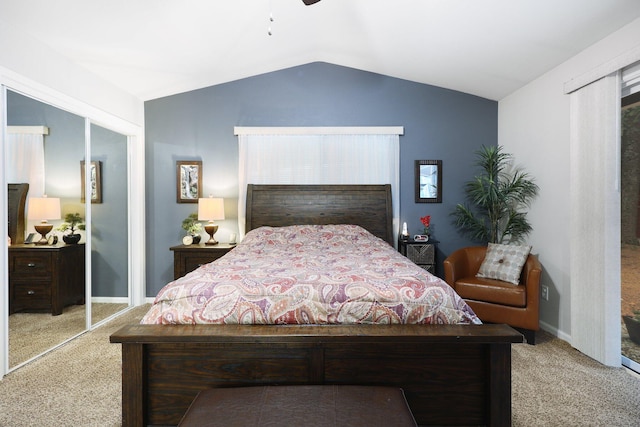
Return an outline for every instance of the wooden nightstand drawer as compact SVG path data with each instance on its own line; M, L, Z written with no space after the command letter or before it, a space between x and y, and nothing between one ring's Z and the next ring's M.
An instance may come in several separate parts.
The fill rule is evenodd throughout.
M190 254L186 255L183 259L183 267L185 272L190 272L196 269L202 265L207 264L221 257L223 253L213 253L208 256L199 256L194 254Z
M170 250L174 252L174 280L179 278L196 269L202 265L210 263L223 256L234 248L235 245L224 244L212 245L206 245L202 243L193 245L182 245L171 247Z
M85 298L85 244L69 245L60 243L56 245L35 245L24 244L12 245L8 247L9 275L9 314L21 311L29 312L34 311L50 310L52 315L62 314L64 307L73 304L84 304Z
M48 309L51 305L51 289L48 282L37 282L33 281L28 283L14 283L12 289L12 300L13 310L20 311L26 308L31 310Z
M19 253L17 254L13 254L10 258L10 274L13 279L32 278L39 278L46 279L50 278L52 272L51 253Z

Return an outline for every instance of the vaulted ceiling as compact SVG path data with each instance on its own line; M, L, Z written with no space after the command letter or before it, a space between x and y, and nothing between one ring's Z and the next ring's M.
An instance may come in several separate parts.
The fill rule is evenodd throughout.
M312 62L322 61L456 90L495 100L502 98L640 16L640 0L322 0L310 6L296 0L0 0L0 25L9 25L19 34L35 37L68 58L143 100L147 100Z

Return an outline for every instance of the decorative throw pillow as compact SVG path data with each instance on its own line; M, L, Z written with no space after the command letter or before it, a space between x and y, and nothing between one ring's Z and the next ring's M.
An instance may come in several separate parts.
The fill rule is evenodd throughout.
M495 279L504 281L518 285L521 272L524 265L531 250L531 246L526 246L508 245L489 243L487 248L486 255L476 276L478 277Z

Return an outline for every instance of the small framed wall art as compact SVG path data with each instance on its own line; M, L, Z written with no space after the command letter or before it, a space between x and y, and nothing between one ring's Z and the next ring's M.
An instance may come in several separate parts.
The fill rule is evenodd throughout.
M101 161L91 161L89 165L90 192L91 190L90 199L91 203L102 203L102 194L101 171ZM83 159L81 162L81 202L85 203L85 162Z
M176 168L177 194L177 203L197 203L202 193L202 161L177 161Z
M442 160L415 160L415 203L442 203Z

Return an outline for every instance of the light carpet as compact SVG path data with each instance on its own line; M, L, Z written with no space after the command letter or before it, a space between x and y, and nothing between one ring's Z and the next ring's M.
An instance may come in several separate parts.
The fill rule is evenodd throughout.
M121 346L109 343L109 337L114 331L127 324L138 322L150 306L146 305L131 310L108 323L87 333L57 349L6 375L0 383L0 426L26 427L31 426L88 426L105 427L121 425Z
M521 344L512 346L512 410L513 426L640 426L640 376L624 368L615 368L607 367L586 356L573 348L567 342L540 331L536 337L536 346Z
M85 316L86 309L85 305L73 305L64 307L62 315L53 316L49 313L15 313L9 316L9 367L11 368L32 358L84 331L85 327ZM92 323L95 324L126 308L128 304L108 303L92 303Z
M0 426L121 426L121 345L109 344L109 336L123 325L137 322L149 306L143 306L134 309L101 327L9 374L0 383ZM623 368L608 368L581 354L565 342L544 333L538 333L536 347L525 344L513 345L513 403L513 426L637 426L640 419L640 378Z

